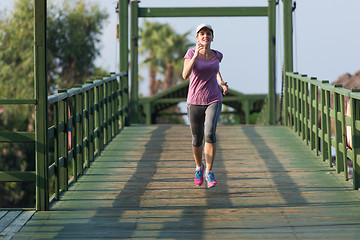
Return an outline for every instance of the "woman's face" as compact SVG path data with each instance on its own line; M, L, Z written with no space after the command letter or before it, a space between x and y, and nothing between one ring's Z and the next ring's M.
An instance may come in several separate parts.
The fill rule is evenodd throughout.
M207 28L204 28L200 30L197 35L196 38L201 44L210 44L213 39L213 34L211 30Z

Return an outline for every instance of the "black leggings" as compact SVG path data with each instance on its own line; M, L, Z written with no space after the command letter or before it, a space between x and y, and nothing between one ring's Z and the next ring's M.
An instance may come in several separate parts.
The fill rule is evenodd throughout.
M203 143L204 135L205 133L205 142L210 143L216 143L216 128L218 119L220 115L222 106L222 102L215 102L209 105L194 105L188 104L187 109L188 117L192 134L192 145L196 147L200 147ZM205 132L204 130L205 127Z

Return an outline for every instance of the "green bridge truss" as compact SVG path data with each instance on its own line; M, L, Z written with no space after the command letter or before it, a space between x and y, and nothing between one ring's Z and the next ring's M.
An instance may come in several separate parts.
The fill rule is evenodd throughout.
M211 16L268 17L269 45L269 90L267 95L245 95L230 89L228 96L224 97L224 103L237 111L243 112L247 124L251 112L260 112L263 124L275 124L278 111L275 89L275 16L276 0L269 0L267 7L202 8L140 8L137 1L119 0L119 64L120 74L113 73L103 78L91 81L68 90L61 90L56 94L48 97L46 61L46 21L47 9L46 0L35 0L35 40L34 44L35 60L34 99L0 99L0 105L34 104L36 117L35 132L16 132L4 131L0 132L0 142L25 142L34 144L36 159L36 170L28 172L16 172L0 171L0 182L33 182L36 186L36 210L49 210L50 203L59 199L59 195L81 176L109 142L126 126L139 122L143 118L145 123L155 123L156 116L163 110L185 100L188 81L150 98L138 98L138 18L143 17L200 17ZM284 88L282 110L282 124L292 128L316 154L320 155L333 166L331 147L336 151L335 159L337 172L343 172L347 181L347 159L352 160L354 173L353 180L354 189L358 189L360 184L360 172L357 159L360 152L360 95L358 90L345 90L340 85L332 86L327 81L320 81L293 72L292 0L283 0L284 30ZM54 179L55 185L54 194L49 191L49 178ZM350 103L351 116L346 115L345 103L348 99ZM51 122L47 112L50 107L52 111ZM348 147L347 139L352 139L352 147ZM350 135L346 133L347 125L351 127ZM72 178L68 179L70 166L72 170ZM332 136L332 127L336 133ZM53 152L48 151L51 145Z

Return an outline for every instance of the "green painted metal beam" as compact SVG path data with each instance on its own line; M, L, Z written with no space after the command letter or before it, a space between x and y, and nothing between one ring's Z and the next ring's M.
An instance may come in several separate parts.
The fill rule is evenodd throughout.
M0 171L0 182L35 182L36 180L36 172L34 171L20 172L4 171Z
M4 131L0 131L0 142L21 142L34 143L35 141L35 132L16 132Z
M128 0L119 0L119 49L120 53L119 58L120 56L119 66L120 72L128 72L129 66L129 56L128 58L129 53L128 42L129 44L128 37L128 21L129 23L128 16ZM130 126L129 105L129 92L128 73L120 78L121 101L123 118L122 121L122 126Z
M139 17L237 17L241 16L246 17L255 17L268 16L268 11L267 7L196 7L192 8L139 8Z
M293 30L292 9L292 0L283 0L283 12L284 20L283 18L284 32L284 72L292 72L293 70Z
M268 5L269 3L268 12L268 47L269 51L268 56L268 61L269 67L268 74L268 97L269 95L268 102L269 105L268 110L269 124L276 124L276 101L275 103L276 97L276 0L269 0Z
M283 69L284 73L289 72L293 72L293 37L292 14L292 0L283 0L283 11L284 45L284 58ZM289 93L285 91L284 96L283 113L283 117L284 125L292 125L287 122L288 121L287 117L289 113L287 111L287 107L289 104L289 97L288 99ZM284 88L288 90L288 82L284 81Z
M131 66L130 70L131 84L131 96L130 100L131 110L130 108L131 116L131 123L139 123L139 99L138 76L138 41L139 35L138 37L139 32L138 27L138 9L139 1L131 1L131 6L130 33L131 45L130 43L131 59Z
M37 103L35 109L35 128L36 134L35 139L36 143L35 146L36 168L36 210L49 210L48 176L48 154L47 143L48 139L47 134L48 130L47 115L48 111L47 100L47 80L46 57L46 29L47 7L47 0L36 0L34 10L35 20L34 37L34 58L35 62L34 67L34 78L35 96Z
M35 104L37 103L36 99L0 99L0 104L4 105L17 104Z
M173 103L186 102L186 98L162 98L158 99L152 102L152 104L163 103Z

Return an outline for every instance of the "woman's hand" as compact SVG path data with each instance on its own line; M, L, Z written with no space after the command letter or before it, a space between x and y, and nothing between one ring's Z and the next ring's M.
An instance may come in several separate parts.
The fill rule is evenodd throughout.
M193 57L190 59L185 59L184 62L183 72L182 73L183 79L187 79L190 75L193 68L196 60L199 55L199 51L203 49L205 47L200 43L198 42L195 47L195 51Z
M221 86L223 90L223 95L226 95L228 92L228 87L227 82L223 82L222 84L221 82Z
M205 47L199 42L198 42L195 47L195 50L194 57L197 58L199 54L200 50L201 50Z

